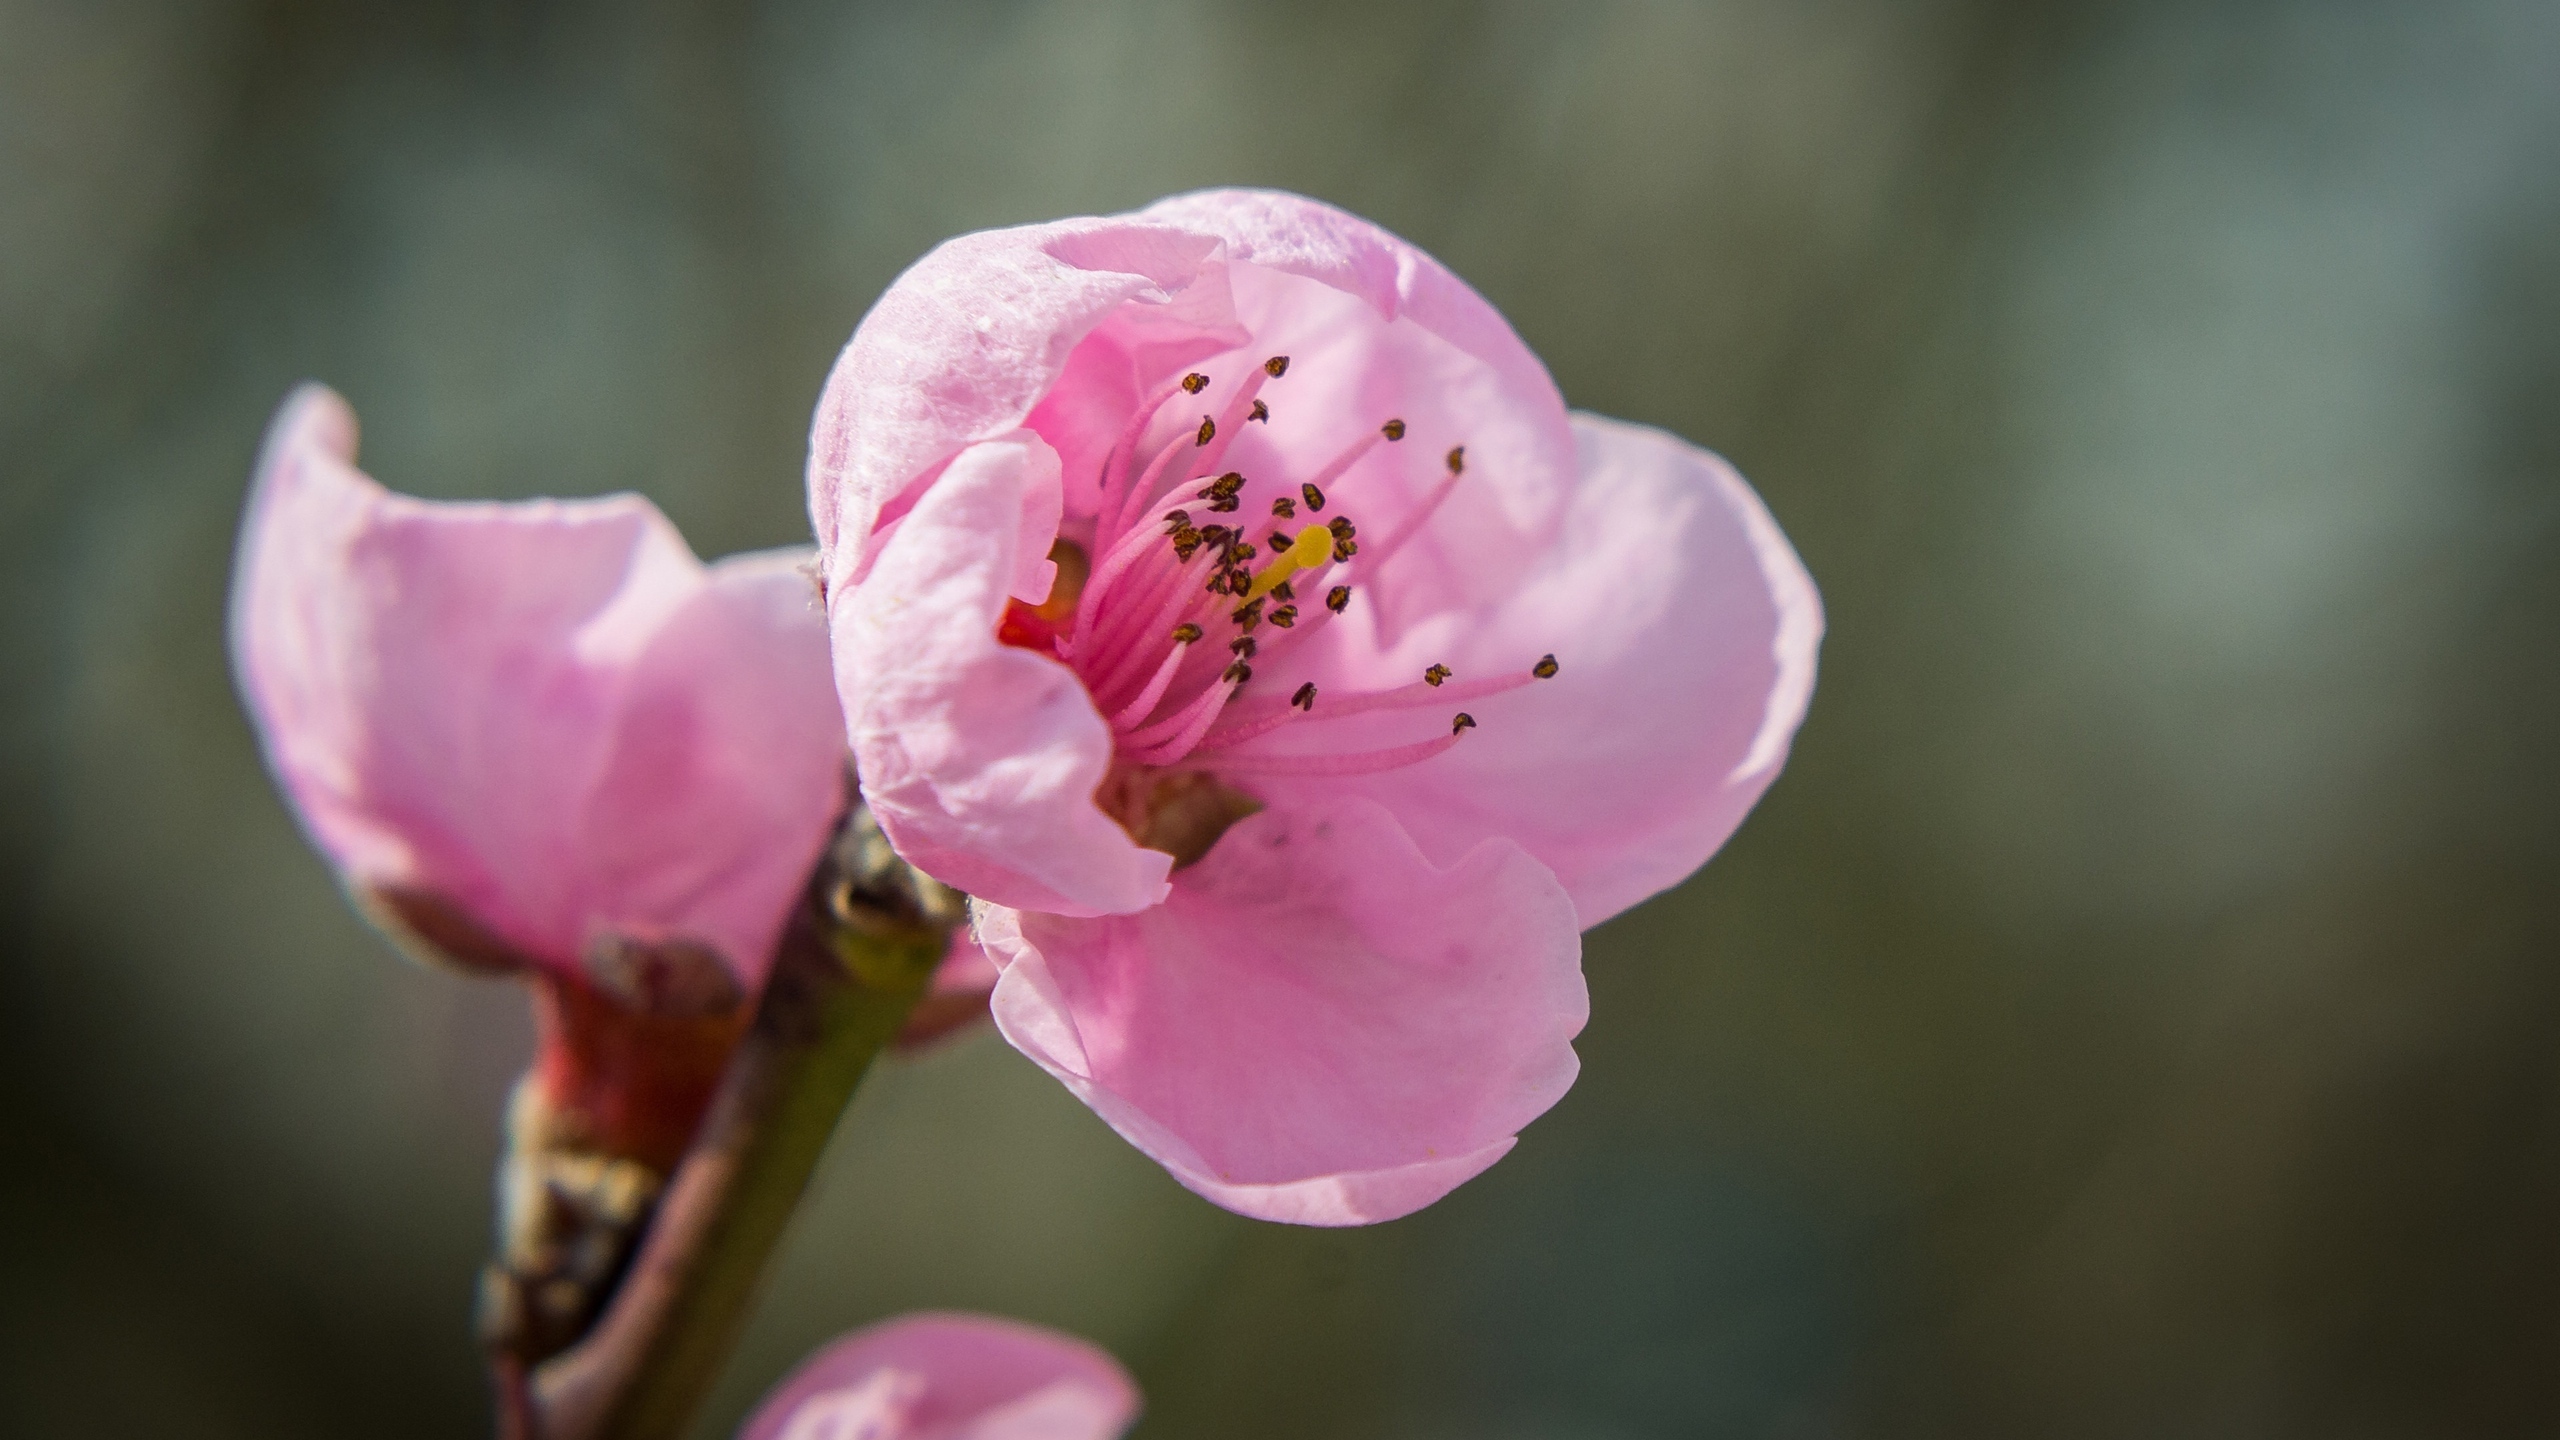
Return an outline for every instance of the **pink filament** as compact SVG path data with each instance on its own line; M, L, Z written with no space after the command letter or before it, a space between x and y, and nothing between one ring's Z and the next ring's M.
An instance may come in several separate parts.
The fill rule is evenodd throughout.
M1115 494L1117 483L1128 481L1135 447L1144 432L1164 406L1182 387L1180 377L1164 383L1134 410L1108 457L1097 506L1097 520L1116 518L1126 507L1126 491ZM1121 527L1114 525L1109 533L1097 535L1097 543L1107 545L1116 537Z
M1221 775L1254 775L1332 777L1378 773L1422 762L1443 753L1458 742L1461 731L1434 739L1405 746L1347 754L1308 754L1223 756L1205 767Z
M1172 644L1149 683L1139 696L1112 717L1111 724L1115 732L1122 732L1130 729L1154 710L1186 658L1187 645L1177 642Z
M1380 711L1418 708L1435 704L1452 704L1501 693L1529 684L1535 677L1524 672L1515 676L1473 681L1448 681L1437 687L1421 682L1381 691L1357 692L1335 699L1319 694L1315 708L1303 711L1285 703L1279 714L1249 719L1228 729L1215 730L1203 738L1199 748L1206 750L1230 748L1290 724L1339 719Z
M1204 690L1189 706L1163 722L1129 735L1121 749L1136 763L1149 766L1163 766L1189 753L1216 718L1238 682L1222 679Z

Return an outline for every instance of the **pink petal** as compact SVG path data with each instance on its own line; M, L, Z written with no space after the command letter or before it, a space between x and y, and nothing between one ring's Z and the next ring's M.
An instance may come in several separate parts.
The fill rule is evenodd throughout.
M864 559L875 522L916 484L966 446L1018 428L1056 382L1078 341L1128 301L1163 303L1197 279L1216 244L1212 237L1116 218L1069 221L957 237L925 256L895 282L861 323L830 376L814 417L808 473L812 518L831 588L849 582ZM1202 342L1188 332L1178 346L1198 350Z
M725 558L653 634L620 681L606 760L580 818L588 927L639 935L682 934L707 941L742 964L751 990L775 948L782 923L816 858L843 799L843 725L829 668L826 636L804 550Z
M1812 691L1824 616L1812 581L1757 495L1722 459L1658 430L1594 416L1574 416L1581 476L1557 539L1498 606L1426 617L1386 650L1359 661L1368 683L1409 683L1433 659L1447 662L1461 681L1519 674L1546 652L1559 656L1559 675L1466 706L1482 723L1448 753L1406 769L1350 781L1302 780L1303 788L1362 792L1394 811L1426 853L1446 862L1490 834L1508 837L1556 872L1586 928L1687 877L1724 843L1781 768ZM1436 732L1431 724L1364 719L1337 723L1329 743L1349 747Z
M1072 1337L1031 1325L955 1312L905 1316L840 1337L806 1361L769 1395L740 1432L740 1440L1114 1440L1134 1422L1141 1402L1133 1381L1105 1351Z
M1070 1087L1123 1135L1203 1196L1246 1215L1305 1224L1352 1225L1394 1218L1429 1204L1506 1153L1519 1129L1562 1096L1577 1072L1571 1041L1588 1017L1575 913L1548 871L1511 842L1490 839L1444 867L1429 862L1382 807L1349 796L1314 808L1269 810L1238 823L1200 863L1182 872L1167 903L1138 915L1080 920L981 906L977 933L1004 969L993 1003L1007 1039Z
M274 770L316 843L354 884L414 886L438 894L537 961L568 967L596 929L627 925L713 944L749 984L761 977L778 919L822 839L838 799L839 720L823 676L823 629L805 585L763 560L707 575L663 516L636 496L565 502L438 504L390 494L354 468L355 418L335 393L309 385L289 399L269 431L241 538L230 622L240 684Z
M897 524L864 582L831 595L836 674L866 799L903 857L945 882L994 901L1073 914L1115 913L1151 906L1163 893L1170 857L1138 847L1091 802L1111 760L1110 733L1075 676L1058 661L999 643L995 633L1021 553L1048 548L1049 536L1024 530L1025 490L1057 484L1056 456L1037 436L1021 432L962 451Z

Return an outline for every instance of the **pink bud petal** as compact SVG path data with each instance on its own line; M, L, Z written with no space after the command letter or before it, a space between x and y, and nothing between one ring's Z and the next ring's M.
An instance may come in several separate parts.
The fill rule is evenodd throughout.
M1141 1403L1135 1385L1110 1355L1078 1339L1028 1324L966 1314L932 1313L907 1316L845 1335L821 1349L772 1392L740 1432L740 1440L1115 1440L1134 1422Z

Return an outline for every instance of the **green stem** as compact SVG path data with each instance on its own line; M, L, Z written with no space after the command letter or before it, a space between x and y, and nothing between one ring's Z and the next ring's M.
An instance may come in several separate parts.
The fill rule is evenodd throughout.
M659 1440L680 1435L715 1382L745 1322L758 1284L842 1112L863 1076L925 992L958 917L957 899L897 862L864 811L855 810L793 915L753 1021L626 1274L593 1330L577 1345L535 1368L526 1387L531 1440Z

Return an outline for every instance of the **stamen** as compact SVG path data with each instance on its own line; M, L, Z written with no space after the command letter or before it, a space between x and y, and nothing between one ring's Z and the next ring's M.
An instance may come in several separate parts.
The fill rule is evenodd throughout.
M1164 632L1165 626L1182 619L1196 599L1187 581L1212 562L1205 555L1196 562L1166 571L1145 595L1131 597L1100 620L1101 635L1092 648L1092 657L1081 670L1096 695L1112 694L1135 678L1150 648L1142 638ZM1188 644L1200 637L1197 624L1176 625L1171 636L1177 643ZM1187 639L1181 632L1187 628L1193 632ZM1110 656L1110 665L1100 663Z
M1461 445L1448 451L1445 457L1445 463L1449 473L1453 478L1463 472L1465 447Z
M1302 493L1307 495L1312 509L1322 509L1322 487L1335 481L1382 440L1389 441L1400 439L1405 432L1403 421L1391 420L1379 429L1355 442L1302 485Z
M1283 605L1271 611L1266 617L1269 622L1276 627L1286 630L1294 626L1299 612L1294 605Z
M1150 486L1134 485L1123 491L1113 482L1128 480L1134 449L1144 432L1179 388L1195 392L1209 382L1206 375L1194 371L1177 382L1165 384L1147 398L1132 413L1106 459L1099 494L1098 519L1110 521L1107 528L1098 529L1095 539L1096 548L1107 547L1135 520L1133 507L1144 503L1142 497L1152 492Z
M1265 402L1257 398L1253 402L1249 413L1246 418L1249 422L1268 422L1270 415L1269 407Z
M1240 659L1231 663L1222 674L1222 679L1234 685L1240 686L1251 678L1253 672L1249 664Z
M1213 437L1217 438L1216 446L1199 457L1199 469L1212 469L1218 464L1240 428L1251 416L1250 407L1259 404L1258 392L1265 380L1279 378L1288 369L1288 357L1272 356L1256 371L1247 372L1222 415L1213 423L1205 418L1199 445L1207 447Z
M1440 686L1425 682L1328 700L1326 716L1314 718L1331 721L1382 711L1409 709L1475 700L1516 689L1531 683L1531 674L1515 673L1509 676ZM1202 740L1201 749L1216 750L1240 745L1302 719L1286 709L1264 709L1265 702L1244 702L1227 728L1216 729Z
M1195 642L1202 637L1203 632L1200 626L1194 623L1185 622L1172 630L1170 638L1177 644L1187 645Z
M1235 687L1235 682L1223 682L1210 686L1172 718L1129 735L1122 748L1130 760L1140 765L1163 766L1189 753L1216 718Z
M1183 451L1178 442L1163 447L1115 508L1113 522L1108 531L1097 531L1097 545L1107 543L1135 524L1135 518L1153 500L1164 473ZM1133 429L1143 429L1143 421L1133 421ZM1153 418L1151 410L1146 418Z
M1134 527L1122 536L1091 574L1078 600L1072 634L1080 639L1090 634L1103 600L1125 573L1163 537Z
M1317 686L1310 680L1302 684L1292 696L1289 703L1301 711L1311 711L1317 692Z
M1471 715L1465 712L1459 712L1453 717L1452 730L1452 736L1458 735L1468 729L1475 728L1477 723Z
M1161 701L1186 657L1188 642L1176 644L1167 652L1148 684L1135 699L1112 716L1111 727L1115 733L1131 727L1151 713Z
M1542 657L1532 668L1532 674L1539 679L1553 679L1559 672L1559 666L1556 656L1551 653Z
M1205 448L1216 436L1217 428L1214 418L1204 414L1196 434L1195 446Z
M1250 659L1256 652L1258 642L1248 634L1236 638L1229 643L1230 650L1240 658Z
M1454 673L1444 664L1435 663L1427 668L1423 676L1423 683L1436 688L1444 684Z
M1331 588L1326 595L1325 603L1328 610L1338 614L1346 608L1352 594L1351 586L1345 585L1338 585Z
M1344 776L1375 773L1401 768L1435 757L1457 744L1459 737L1454 729L1450 735L1406 746L1348 754L1318 754L1222 756L1214 763L1214 772L1220 775L1261 775Z
M1421 504L1412 511L1372 556L1369 563L1358 572L1364 576L1373 574L1403 547L1431 518L1454 490L1458 479L1458 470L1452 469L1434 488Z
M1279 496L1272 501L1271 512L1276 518L1286 519L1294 517L1296 510L1296 502L1288 496Z

